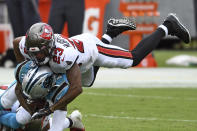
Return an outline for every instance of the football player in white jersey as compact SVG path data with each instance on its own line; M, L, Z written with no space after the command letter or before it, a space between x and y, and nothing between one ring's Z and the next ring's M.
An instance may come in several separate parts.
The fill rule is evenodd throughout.
M67 94L58 102L57 106L49 109L49 112L53 112L55 109L59 109L62 105L66 105L79 95L82 91L82 86L91 86L94 81L99 67L120 68L126 68L133 67L139 64L143 58L151 52L158 44L162 38L168 35L175 35L186 43L189 43L191 39L188 29L181 23L176 15L172 13L170 13L161 25L151 34L147 37L142 40L133 50L129 51L114 45L109 44L113 38L117 36L124 31L129 30L135 30L136 26L134 22L126 18L124 19L109 19L106 32L103 36L101 41L96 37L90 34L83 34L75 36L70 38L66 38L59 34L54 34L52 29L49 24L43 23L37 23L31 26L26 35L15 39L13 43L15 52L16 58L18 62L24 61L26 59L32 59L36 64L41 65L48 65L54 73L65 73L67 77L70 84L70 87Z
M40 116L40 110L43 111L48 110L47 108L55 106L58 101L66 94L69 88L69 84L65 74L54 74L48 66L42 66L38 67L33 61L24 61L17 66L15 73L16 81L12 83L6 91L1 95L0 100L0 109L1 107L0 116L0 123L9 127L16 129L25 125L29 123L32 119L38 118L42 118L42 113ZM67 116L66 105L62 105L61 110L55 110L53 114L52 124L50 130L51 131L61 131L65 128L72 128L71 129L79 128L78 131L85 131L83 125L81 121L81 114L78 110L71 113L70 117L65 117ZM16 112L11 112L7 110L11 108L17 100L17 96L15 95L19 93L23 96L22 99L18 98L22 107L18 108ZM16 82L21 85L22 89L16 88ZM45 116L49 115L53 112L45 112ZM51 104L48 106L46 106L46 100Z

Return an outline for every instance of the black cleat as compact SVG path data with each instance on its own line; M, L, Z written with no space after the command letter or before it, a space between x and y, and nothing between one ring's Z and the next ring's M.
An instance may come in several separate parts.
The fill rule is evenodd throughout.
M187 28L182 24L176 15L177 14L171 13L167 16L167 17L164 22L168 22L171 23L171 28L173 28L169 30L171 30L169 33L169 35L176 36L182 40L186 43L189 43L191 41L191 37L189 32Z
M133 19L125 18L119 18L121 19L116 18L112 18L108 20L107 29L106 34L107 34L111 37L113 38L118 36L120 34L125 31L131 30L135 30L136 28L136 23L134 17Z

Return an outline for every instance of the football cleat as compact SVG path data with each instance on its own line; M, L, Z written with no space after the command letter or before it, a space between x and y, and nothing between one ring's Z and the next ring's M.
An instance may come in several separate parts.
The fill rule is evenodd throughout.
M111 37L113 38L118 36L120 34L125 31L131 30L135 30L136 28L136 23L134 18L128 19L130 18L119 18L121 19L116 18L112 18L108 20L107 28L106 33L107 34Z
M189 43L191 41L191 37L189 32L187 28L181 23L179 19L176 15L177 14L172 13L168 14L168 15L164 22L166 21L167 22L171 23L172 31L168 33L170 34L168 35L176 36L182 40L186 43Z
M69 118L73 121L73 124L71 128L70 127L70 131L85 131L84 125L83 125L82 121L82 117L81 113L77 110L76 110L72 112Z

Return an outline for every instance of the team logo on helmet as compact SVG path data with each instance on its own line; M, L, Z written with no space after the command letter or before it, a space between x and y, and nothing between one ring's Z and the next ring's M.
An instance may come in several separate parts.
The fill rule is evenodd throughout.
M51 27L48 25L44 25L42 35L41 33L40 37L46 40L51 40L53 36L53 33L51 32L53 32Z

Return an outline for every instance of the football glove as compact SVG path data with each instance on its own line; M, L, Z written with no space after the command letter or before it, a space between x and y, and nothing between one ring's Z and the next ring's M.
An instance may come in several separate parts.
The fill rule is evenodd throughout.
M51 108L42 108L44 109L40 109L37 113L36 111L32 116L32 118L33 120L42 118L42 117L50 115L52 112L50 109Z

